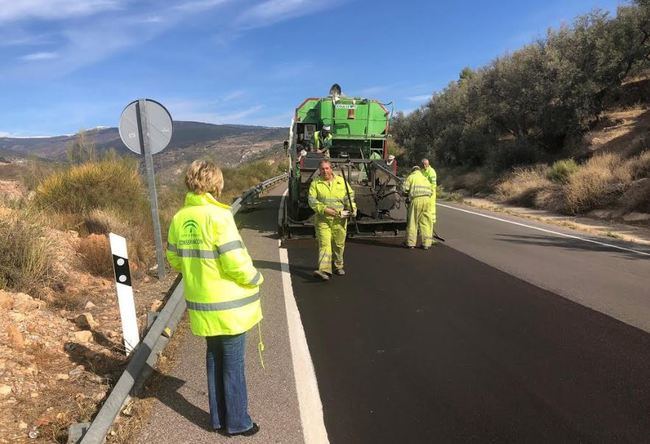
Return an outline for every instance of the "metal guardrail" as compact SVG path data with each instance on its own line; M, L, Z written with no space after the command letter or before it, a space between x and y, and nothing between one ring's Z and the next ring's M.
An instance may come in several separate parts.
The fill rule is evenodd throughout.
M132 395L138 391L153 371L160 355L169 341L172 334L183 315L186 305L181 284L182 280L180 274L169 291L170 295L165 305L134 352L127 366L98 413L92 423L74 424L70 426L69 431L68 443L95 444L100 444L104 442L109 431L117 416ZM234 216L247 203L269 188L288 178L286 173L267 180L245 191L231 206L231 210Z

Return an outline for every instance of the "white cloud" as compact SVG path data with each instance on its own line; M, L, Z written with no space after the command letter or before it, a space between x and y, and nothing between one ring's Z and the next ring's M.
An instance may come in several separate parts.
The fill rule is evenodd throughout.
M236 18L235 23L238 28L249 29L270 25L285 20L311 14L315 12L333 7L343 0L267 0L252 7L242 13Z
M422 102L431 99L432 95L433 94L424 94L422 95L418 95L407 97L407 100L413 102Z
M118 9L122 6L125 0L85 0L81 1L77 0L0 0L0 22L6 22L37 18L51 20L92 15L102 11Z
M221 112L216 110L224 107L224 98L210 101L175 100L171 99L163 101L175 120L196 121L201 122L221 124L236 124L247 123L246 118L253 116L263 109L264 105L258 104L242 109L233 109Z
M38 53L33 53L22 56L20 59L24 61L37 61L50 60L58 58L58 54L55 52L36 52Z
M236 90L224 95L221 99L221 101L226 102L228 102L236 100L246 95L246 91L242 90Z
M230 1L231 0L197 0L193 1L189 1L176 5L172 8L179 11L190 12L197 12L210 9Z

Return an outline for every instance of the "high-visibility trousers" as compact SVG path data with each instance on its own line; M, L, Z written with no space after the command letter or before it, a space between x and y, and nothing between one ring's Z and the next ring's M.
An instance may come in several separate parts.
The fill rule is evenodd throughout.
M436 191L434 190L430 199L430 210L431 228L431 232L432 242L436 243L435 242L433 238L433 232L437 221L436 212Z
M418 230L422 241L422 246L431 246L433 239L432 235L433 229L431 221L431 209L430 211L431 199L428 195L414 198L411 202L408 209L407 224L406 232L407 236L406 242L408 246L415 246L417 242Z
M344 265L343 255L345 246L347 223L346 219L322 217L316 216L315 221L315 228L318 245L318 270L332 274L332 261L334 264L335 269L342 269Z

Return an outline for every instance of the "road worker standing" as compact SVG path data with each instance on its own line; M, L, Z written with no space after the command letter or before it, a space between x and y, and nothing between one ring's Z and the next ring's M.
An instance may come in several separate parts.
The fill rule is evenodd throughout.
M409 204L407 219L407 236L405 246L408 248L414 248L417 242L418 230L422 241L422 248L429 249L432 244L432 235L430 206L431 202L431 185L418 166L414 166L412 171L403 184L403 191L408 196Z
M314 132L312 142L312 147L315 152L324 154L325 157L330 157L329 151L332 145L333 137L331 133L331 127L328 125L324 125L320 131Z
M433 238L433 234L436 222L436 201L437 181L437 177L436 172L433 167L430 166L430 161L426 158L422 160L422 172L427 179L431 185L432 192L431 199L430 208L431 228L431 232L432 242L435 243L435 239Z
M183 286L192 334L206 338L206 361L210 418L210 425L213 430L232 436L238 435L251 436L259 431L259 426L253 422L248 412L247 390L244 361L246 332L259 323L262 318L260 299L260 286L264 280L260 272L256 269L237 229L230 207L217 201L224 186L222 171L210 161L194 161L184 177L188 191L183 208L176 213L171 222L168 237L167 258L172 267L183 275Z
M354 199L354 192L348 183L341 177L334 174L331 162L327 160L322 160L319 165L320 177L314 178L310 185L308 201L309 205L315 212L314 222L319 251L318 256L318 269L313 272L314 276L326 281L330 279L332 272L332 261L334 264L334 274L341 276L345 275L343 255L345 246L347 223L348 218L356 216L356 205Z

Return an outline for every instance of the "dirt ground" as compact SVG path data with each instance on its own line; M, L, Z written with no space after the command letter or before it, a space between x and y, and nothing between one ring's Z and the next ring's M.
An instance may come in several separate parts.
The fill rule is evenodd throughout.
M56 238L60 272L66 277L57 289L46 288L29 294L0 290L0 443L47 442L66 442L68 425L90 420L120 375L126 363L117 301L113 279L93 275L82 270L76 248L80 238L76 232L51 230L47 235ZM146 328L146 312L159 310L176 274L171 272L161 282L155 276L155 271L132 270L132 282L140 329Z

